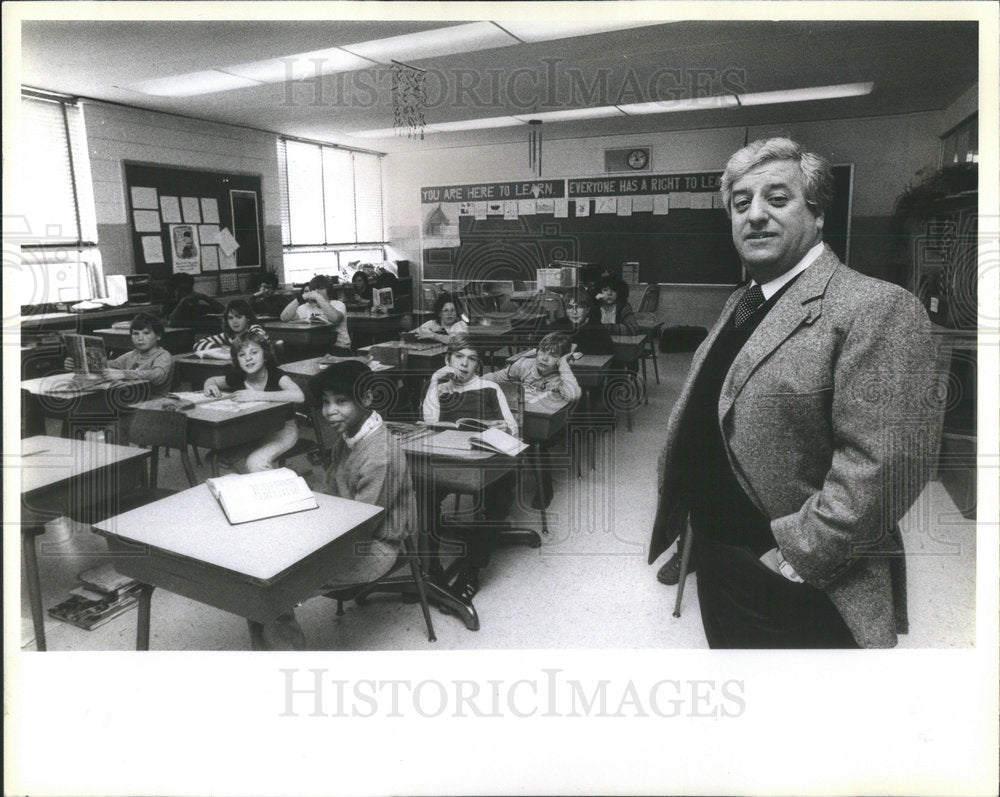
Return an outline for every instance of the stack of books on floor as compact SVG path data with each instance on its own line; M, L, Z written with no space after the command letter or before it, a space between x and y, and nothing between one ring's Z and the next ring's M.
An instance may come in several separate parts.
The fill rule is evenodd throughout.
M91 630L102 625L136 605L141 585L136 580L122 575L116 571L111 563L79 573L80 586L70 591L70 597L47 611L51 617L86 630Z

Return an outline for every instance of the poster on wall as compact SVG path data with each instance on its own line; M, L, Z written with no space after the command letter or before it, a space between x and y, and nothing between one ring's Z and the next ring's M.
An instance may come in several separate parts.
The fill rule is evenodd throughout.
M201 272L201 261L195 226L190 224L177 224L169 226L172 258L172 269L174 273L187 273L196 274Z

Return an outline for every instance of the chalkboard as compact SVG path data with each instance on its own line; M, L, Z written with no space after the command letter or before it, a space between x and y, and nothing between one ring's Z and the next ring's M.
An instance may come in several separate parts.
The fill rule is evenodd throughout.
M672 209L665 216L642 211L628 216L595 213L595 200L589 200L589 215L577 217L574 200L569 202L569 218L555 218L552 213L520 216L506 221L500 214L477 220L471 214L458 217L459 247L424 248L424 279L491 280L535 280L537 270L558 259L614 266L633 261L640 263L639 282L735 285L743 280L740 262L732 242L730 222L723 209ZM824 239L845 263L848 255L852 165L834 166L835 197L824 223Z
M212 172L153 164L125 162L126 194L136 273L149 275L155 280L165 280L174 271L201 274L262 268L264 262L261 175ZM228 231L239 246L232 255L227 255L218 235L223 230Z

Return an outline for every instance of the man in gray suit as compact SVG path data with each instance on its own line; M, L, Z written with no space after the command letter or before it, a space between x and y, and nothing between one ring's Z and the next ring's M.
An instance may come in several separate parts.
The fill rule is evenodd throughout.
M935 371L936 348L923 307L908 291L850 270L822 242L824 214L833 193L829 162L787 138L753 142L732 156L722 178L722 196L731 221L734 244L752 281L733 295L697 353L669 421L666 442L659 464L659 500L648 557L651 564L690 524L700 607L709 646L721 648L891 647L906 629L905 576L902 540L897 523L924 488L936 451L942 417Z

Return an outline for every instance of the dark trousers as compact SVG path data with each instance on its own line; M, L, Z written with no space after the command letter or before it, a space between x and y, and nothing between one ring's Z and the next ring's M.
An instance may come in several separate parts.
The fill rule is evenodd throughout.
M748 547L727 545L701 536L695 536L694 547L698 562L697 589L705 633L711 648L734 649L786 648L798 649L858 648L857 644L841 616L824 591L803 583L793 582L766 567Z
M502 523L509 513L515 501L516 471L511 471L487 486L474 498L479 508L472 523L459 531L456 535L466 546L464 558L467 565L477 569L485 568L488 564L502 528ZM440 538L430 541L429 548L436 557L439 548ZM433 505L439 509L445 496L437 494Z

